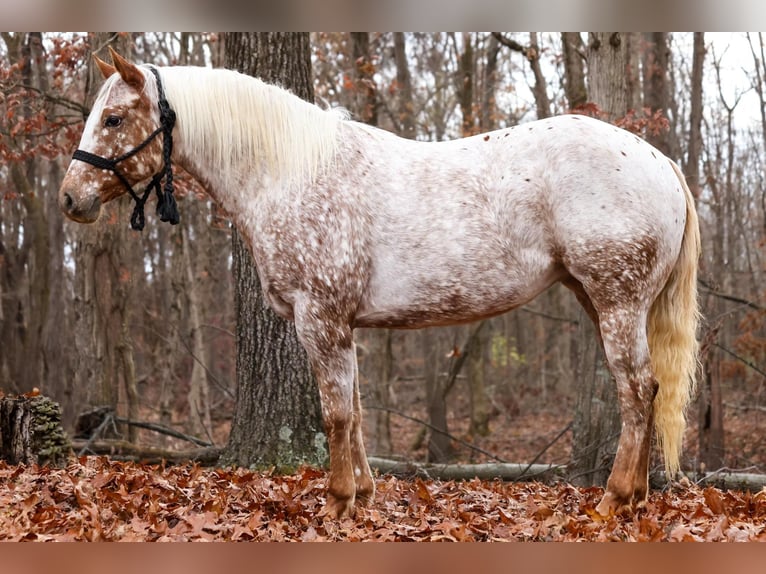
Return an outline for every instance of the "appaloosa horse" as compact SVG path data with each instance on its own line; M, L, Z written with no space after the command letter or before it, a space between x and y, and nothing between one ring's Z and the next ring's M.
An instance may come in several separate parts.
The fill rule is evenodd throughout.
M374 483L364 451L353 330L358 327L410 328L466 322L493 316L526 303L557 281L572 290L595 324L618 391L622 430L612 472L597 511L604 515L647 498L651 431L654 423L669 473L677 471L685 423L684 412L696 379L698 315L696 277L700 246L698 222L691 194L677 166L645 141L611 125L575 114L555 117L450 142L429 143L405 140L305 102L283 90L233 71L187 67L136 66L113 52L113 65L98 61L106 80L97 98L60 191L60 206L67 216L82 223L97 220L101 205L129 191L138 201L132 224L141 228L144 198L136 195L131 186L149 179L158 192L162 220L177 221L169 162L176 161L200 180L249 242L266 297L277 313L294 321L318 382L330 453L330 470L325 514L334 517L353 515L355 502L367 502L374 494Z

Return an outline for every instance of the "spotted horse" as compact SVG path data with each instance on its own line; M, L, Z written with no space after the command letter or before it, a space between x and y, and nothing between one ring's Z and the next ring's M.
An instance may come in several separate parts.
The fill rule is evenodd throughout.
M677 166L647 142L612 125L578 115L554 117L445 143L412 141L349 119L343 111L322 109L260 80L224 69L135 65L113 52L113 63L97 62L106 79L89 115L80 144L61 186L59 200L62 211L76 222L94 222L103 204L129 192L137 201L133 227L142 227L145 195L139 197L131 188L146 181L157 191L161 219L175 222L179 219L172 192L172 161L192 173L231 219L250 246L266 298L277 313L293 321L318 383L330 452L330 468L324 514L332 518L354 515L355 505L370 502L375 488L363 444L354 333L357 327L413 328L463 323L497 315L522 305L558 281L571 290L594 323L617 389L622 425L616 456L598 512L606 515L640 503L647 497L650 444L654 426L668 474L678 471L687 405L694 386L698 349L695 334L698 322L696 279L700 246L698 221L692 196Z

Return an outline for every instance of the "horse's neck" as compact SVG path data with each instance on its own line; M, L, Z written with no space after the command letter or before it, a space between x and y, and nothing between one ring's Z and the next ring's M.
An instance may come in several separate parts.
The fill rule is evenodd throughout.
M182 70L174 73L168 86L169 100L175 95L179 128L177 132L176 155L178 162L204 184L210 194L228 212L234 215L247 203L258 201L263 189L292 188L313 180L318 169L325 165L336 153L336 133L339 117L302 101L285 91L230 71L199 70L192 73Z

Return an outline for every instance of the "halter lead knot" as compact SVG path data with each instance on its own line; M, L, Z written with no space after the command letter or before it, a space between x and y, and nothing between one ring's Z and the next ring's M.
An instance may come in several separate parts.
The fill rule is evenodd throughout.
M172 133L176 120L176 114L167 101L159 74L153 65L150 69L156 78L158 93L158 104L160 115L160 126L140 144L124 154L116 158L107 158L79 149L74 152L73 159L83 161L95 167L113 172L127 190L135 202L134 209L130 219L131 228L139 231L143 230L145 223L144 207L153 188L156 192L158 200L156 212L161 221L175 225L179 223L180 216L174 195L172 166L171 161L173 145ZM141 196L136 193L127 178L117 167L118 163L127 159L138 153L153 141L161 132L163 136L163 167L161 171L154 175ZM161 184L163 177L165 181L164 188Z

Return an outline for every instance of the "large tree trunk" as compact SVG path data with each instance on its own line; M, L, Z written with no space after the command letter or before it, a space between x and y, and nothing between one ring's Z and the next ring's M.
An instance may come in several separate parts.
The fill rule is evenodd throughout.
M626 70L628 61L627 43L622 33L615 32L593 32L589 34L588 55L588 79L590 100L599 106L605 120L610 121L621 118L626 114L628 101L627 78Z
M231 433L222 461L245 466L257 465L290 468L304 463L320 465L326 463L326 452L319 397L305 352L299 342L293 324L280 318L266 305L257 273L249 251L238 232L233 230L233 253L237 323L237 399ZM302 98L313 101L310 60L309 35L305 33L228 33L224 35L226 66L287 88Z
M14 190L18 195L23 209L13 227L16 231L14 241L5 246L0 245L0 269L6 268L6 293L0 303L7 311L5 328L1 330L5 357L0 362L0 383L6 384L9 390L26 391L41 385L46 375L43 332L49 309L50 277L49 231L45 207L45 195L40 193L41 181L47 174L40 177L39 163L33 158L12 161L8 164L12 186L6 190L6 198ZM41 53L41 33L6 34L3 37L9 59L19 64L17 69L8 80L44 90L47 78ZM22 131L21 135L8 137L3 143L15 151L22 149L27 138ZM28 120L35 113L28 99L23 99L18 113L20 122ZM7 135L0 135L5 140Z

